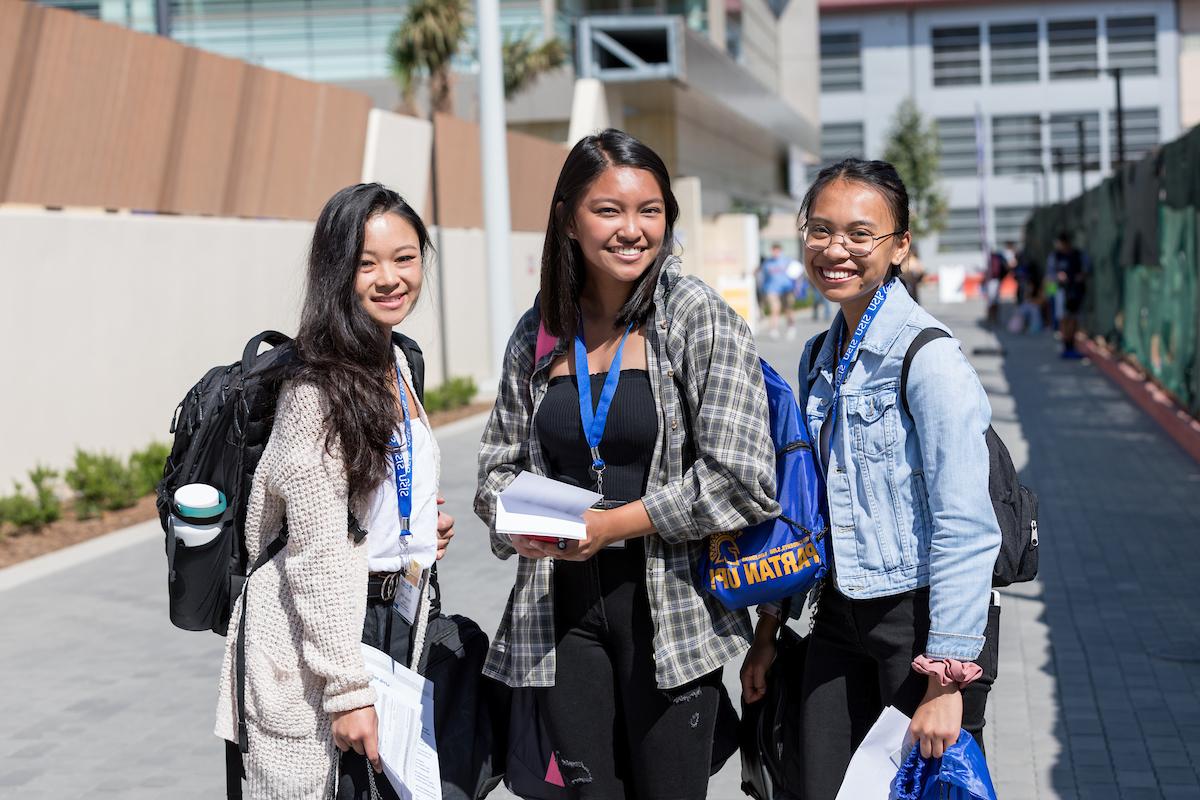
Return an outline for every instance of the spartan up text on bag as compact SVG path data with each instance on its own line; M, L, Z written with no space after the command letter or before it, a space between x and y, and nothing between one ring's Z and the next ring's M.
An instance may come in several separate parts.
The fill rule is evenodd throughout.
M776 454L777 499L781 508L780 517L737 531L710 535L708 551L700 560L699 577L709 591L730 609L745 608L759 603L776 601L806 592L824 576L827 569L825 552L828 529L822 503L824 488L814 462L812 446L790 385L766 362L760 360L769 405L771 434Z

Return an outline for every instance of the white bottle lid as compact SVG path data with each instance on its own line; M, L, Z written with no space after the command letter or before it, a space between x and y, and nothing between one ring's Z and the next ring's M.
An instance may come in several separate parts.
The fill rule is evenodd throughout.
M182 486L177 489L174 496L175 505L181 515L185 517L198 518L206 518L215 516L225 511L226 501L222 494L215 487L205 484L195 483Z

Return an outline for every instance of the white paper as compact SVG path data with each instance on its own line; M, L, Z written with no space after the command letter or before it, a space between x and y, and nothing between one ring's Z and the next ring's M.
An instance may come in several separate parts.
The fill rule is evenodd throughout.
M441 800L440 770L434 734L434 707L433 684L417 673L397 663L386 654L363 643L362 650L366 666L378 696L375 706L379 720L379 753L383 762L384 774L402 800Z
M582 517L582 513L604 497L600 494L529 472L522 472L497 497L496 530L507 535L533 535L576 540L586 539L586 526Z
M885 709L853 756L836 800L888 800L892 783L905 757L904 746L911 719L890 705Z

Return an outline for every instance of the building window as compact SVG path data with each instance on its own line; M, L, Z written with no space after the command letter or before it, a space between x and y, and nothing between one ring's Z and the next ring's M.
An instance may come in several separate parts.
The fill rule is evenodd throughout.
M1049 61L1049 74L1051 79L1074 79L1095 77L1098 69L1097 20L1065 20L1048 22Z
M1039 172L1042 166L1041 151L1041 118L1037 115L994 116L991 121L993 145L993 170L995 175L1016 174L1027 174Z
M994 24L989 26L990 62L990 81L994 83L1035 82L1039 80L1038 26L1035 21L1030 23Z
M981 251L982 247L980 232L979 210L975 207L969 208L950 209L947 216L946 226L941 232L938 239L938 252L962 252L966 251L977 252Z
M857 91L862 89L861 40L859 32L833 32L820 34L820 66L821 90L833 92L846 91Z
M1137 160L1144 156L1158 144L1160 139L1159 124L1159 110L1155 108L1125 109L1123 114L1124 126L1125 159L1127 162ZM1112 165L1117 165L1118 158L1117 144L1116 115L1114 111L1109 116L1109 140Z
M956 117L954 118L940 118L936 120L939 142L939 172L943 177L966 176L973 176L977 174L977 144L974 117Z
M1108 66L1112 68L1121 68L1126 75L1157 75L1156 19L1152 16L1142 17L1112 18L1107 19L1107 32Z
M846 158L862 158L864 154L864 127L862 122L853 122L849 123L829 123L821 126L821 163L809 166L808 177L810 182L814 180L821 169Z
M1009 242L1019 243L1023 240L1025 224L1032 212L1031 206L997 206L995 210L995 241L998 247L1003 247Z
M1061 163L1066 169L1079 169L1079 144L1076 120L1082 119L1084 123L1084 146L1085 168L1089 170L1098 170L1100 166L1100 124L1098 112L1073 112L1051 115L1049 122L1050 144L1053 163L1059 163L1053 158L1055 150L1061 149L1063 157Z
M978 26L965 27L941 28L933 29L931 33L933 56L933 82L935 86L970 85L977 85L981 83L980 33Z

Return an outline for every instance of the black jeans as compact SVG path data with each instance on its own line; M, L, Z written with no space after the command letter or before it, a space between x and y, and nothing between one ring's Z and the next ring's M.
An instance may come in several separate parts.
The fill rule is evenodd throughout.
M852 756L885 707L891 705L911 717L927 690L927 678L911 670L912 659L924 652L929 629L929 590L925 588L889 597L861 601L848 599L829 584L823 589L807 656L803 681L803 756L805 764L805 800L834 800ZM982 745L983 716L988 690L995 677L996 635L998 631L999 607L991 608L987 637L979 662L984 669L984 677L964 690L963 727Z
M653 652L653 628L645 584L645 560L642 542L633 540L623 549L606 550L585 563L556 561L553 587L555 611L557 668L555 686L539 690L539 706L555 749L562 777L575 798L666 800L706 797L714 733L720 695L720 670L669 692L657 689Z

